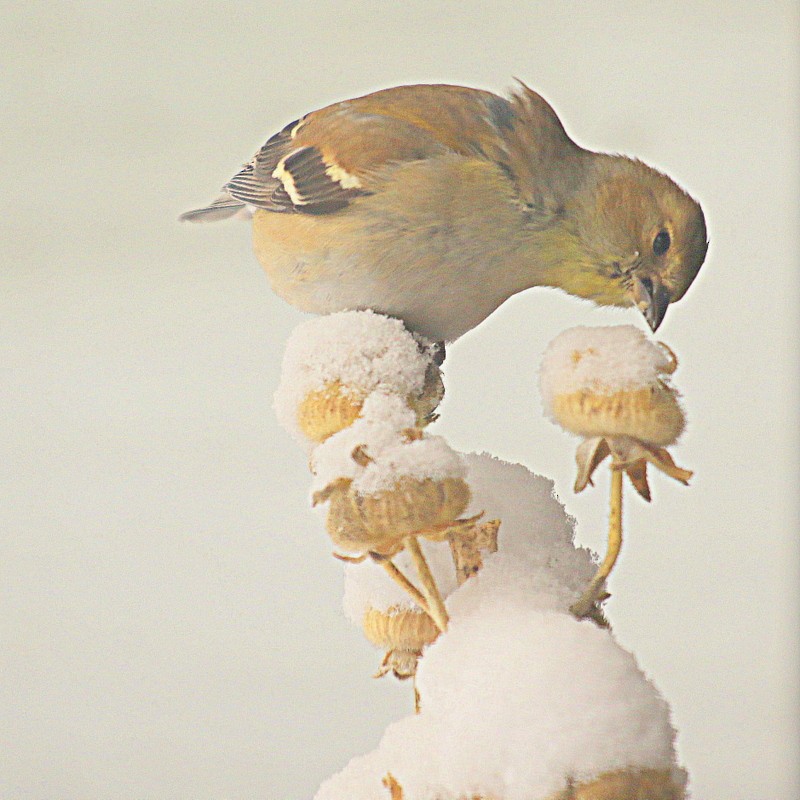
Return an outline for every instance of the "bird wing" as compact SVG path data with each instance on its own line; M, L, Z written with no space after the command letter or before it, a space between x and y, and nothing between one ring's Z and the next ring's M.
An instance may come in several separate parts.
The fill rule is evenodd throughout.
M396 87L331 105L292 122L270 138L251 160L223 188L223 194L209 206L183 214L182 219L193 221L204 219L213 220L233 215L248 206L276 212L331 213L344 208L355 198L379 190L385 166L430 158L450 152L486 158L499 158L501 148L496 125L510 114L510 102L488 92L462 87L434 85Z
M243 202L232 197L226 190L207 206L184 213L178 218L182 221L201 222L211 222L237 216L244 217L252 216L247 210L247 205Z
M559 134L572 145L552 109L539 96L523 87L523 92L507 100L486 91L449 85L416 85L391 88L329 106L295 120L270 138L250 162L223 187L224 194L208 207L183 215L190 220L227 217L248 206L278 212L325 214L341 210L358 197L379 191L391 165L428 159L451 153L496 163L516 186L522 204L544 218L549 217L551 203L542 202L540 188L549 185L542 175L530 175L531 164L543 166L547 159L536 158L537 148L550 157L554 144L559 145ZM542 131L544 140L537 145L536 127ZM523 131L533 123L534 131ZM516 152L523 146L527 152Z

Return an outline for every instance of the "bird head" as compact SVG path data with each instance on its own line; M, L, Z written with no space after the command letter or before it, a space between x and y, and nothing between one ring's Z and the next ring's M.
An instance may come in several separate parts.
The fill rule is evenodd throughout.
M615 155L592 154L590 178L577 193L576 206L571 214L575 234L579 242L580 285L574 293L592 299L599 304L634 305L640 310L653 332L660 326L669 305L682 297L695 278L705 258L708 245L704 216L699 204L667 176L638 161Z

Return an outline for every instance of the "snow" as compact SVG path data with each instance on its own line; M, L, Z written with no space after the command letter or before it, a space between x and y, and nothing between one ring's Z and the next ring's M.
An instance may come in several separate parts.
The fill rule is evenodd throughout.
M557 396L587 390L600 394L609 394L653 385L674 369L674 358L665 346L648 338L641 330L631 325L593 327L580 326L567 329L552 340L545 352L540 369L540 387L546 413L552 417L553 399Z
M332 435L324 442L315 448L311 456L310 464L313 475L312 484L312 493L322 490L339 478L354 479L363 473L365 468L352 458L353 451L359 447L364 447L373 459L385 450L398 446L402 439L402 431L414 426L415 416L400 396L375 392L365 400L360 417L350 426Z
M314 800L387 800L389 794L381 780L390 772L403 788L405 800L454 800L477 795L512 800L541 800L565 788L569 779L579 782L626 767L672 770L679 783L685 774L675 767L674 736L667 703L609 631L571 617L566 608L595 571L588 551L573 546L573 522L553 494L553 483L519 465L509 464L485 454L464 456L473 499L469 514L485 509L487 519L500 517L499 551L486 557L482 571L458 588L447 543L422 543L447 604L451 620L449 630L424 652L416 672L422 712L390 725L375 751L352 760L346 768L323 784ZM366 563L346 566L345 613L358 625L369 606L383 610L412 604L375 564ZM395 562L405 571L411 566L406 554L400 554Z
M426 370L431 360L428 342L411 334L399 320L367 310L341 312L308 320L295 329L287 343L283 363L281 381L274 398L275 412L282 426L301 442L308 442L297 426L296 416L298 405L310 391L323 389L326 384L338 381L346 387L366 395L378 389L405 397L422 391Z
M369 395L364 401L360 416L363 420L388 426L398 431L414 427L416 422L416 415L410 408L403 397L397 394L392 394L386 390L378 390Z
M442 437L419 433L420 439L409 441L404 431L414 428L415 416L400 396L375 392L365 400L360 418L347 428L331 436L314 450L311 460L313 474L312 493L322 490L339 478L352 478L354 488L363 495L374 494L392 488L400 477L441 479L464 477L465 469L460 456L450 448ZM351 457L355 448L361 448L372 462L364 466L359 464Z
M595 568L589 550L573 546L574 522L553 494L553 482L532 473L521 465L508 463L486 454L469 454L462 457L473 499L464 516L485 512L482 520L501 519L497 553L485 555L483 569L479 576L470 580L492 587L489 591L503 597L506 592L526 594L540 609L566 609L594 574ZM413 601L389 578L381 567L366 561L345 567L344 611L353 623L359 626L368 607L386 611L393 607L413 607ZM423 548L443 596L448 597L458 586L448 543L423 542ZM414 575L409 555L401 553L393 560L406 575Z
M667 704L638 667L633 656L621 647L609 632L560 612L540 610L534 599L523 593L499 596L478 580L470 580L450 598L451 628L428 649L419 663L417 678L422 713L389 725L376 751L352 760L346 768L323 784L315 800L386 800L388 795L380 780L390 772L403 787L406 800L451 800L478 795L513 800L542 800L565 788L569 778L581 782L610 771L632 767L670 770L674 763L673 733Z
M466 472L462 459L446 442L442 437L425 434L422 438L408 442L401 442L380 452L356 479L352 485L355 490L364 495L376 494L391 489L400 478L406 477L421 480L429 479L440 481L449 478L463 478Z

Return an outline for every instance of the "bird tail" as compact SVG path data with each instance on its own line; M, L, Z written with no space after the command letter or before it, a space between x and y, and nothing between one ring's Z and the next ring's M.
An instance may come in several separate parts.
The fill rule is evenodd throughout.
M249 219L252 215L252 211L244 202L237 200L226 192L218 197L208 206L186 212L179 217L180 221L199 222L212 222L229 218Z

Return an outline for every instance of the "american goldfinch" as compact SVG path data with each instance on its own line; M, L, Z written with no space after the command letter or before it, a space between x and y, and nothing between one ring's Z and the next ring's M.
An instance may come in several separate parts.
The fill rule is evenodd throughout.
M483 90L447 85L399 86L331 105L292 122L268 140L251 161L225 185L221 196L207 207L182 215L186 220L211 220L252 212L255 251L276 293L301 310L319 313L368 308L403 319L411 329L434 340L451 342L480 323L509 297L532 286L555 287L602 305L637 306L655 331L670 304L683 296L704 261L707 248L705 218L697 202L665 175L633 158L587 151L571 140L550 104L523 84L507 100Z

